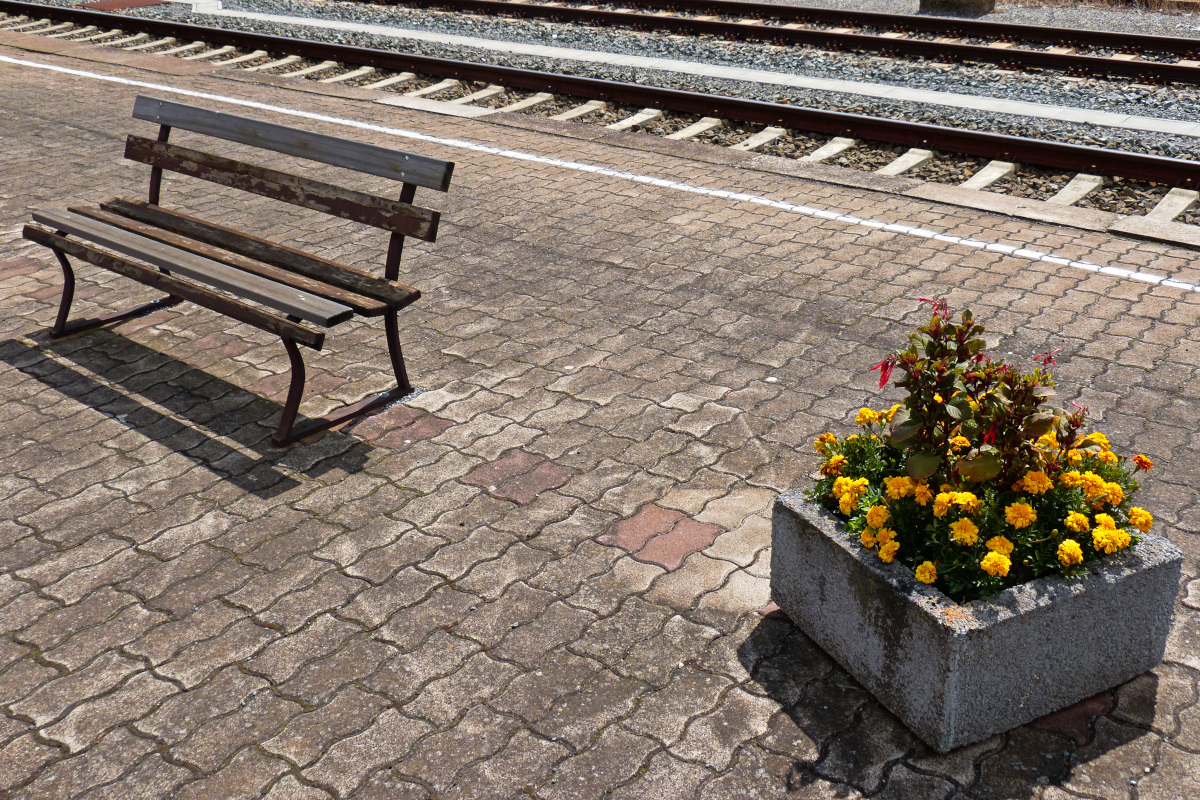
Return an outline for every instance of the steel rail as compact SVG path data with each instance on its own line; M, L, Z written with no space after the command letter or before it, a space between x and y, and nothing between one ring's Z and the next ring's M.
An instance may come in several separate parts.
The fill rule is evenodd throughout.
M813 23L929 33L1013 41L1022 41L1110 48L1124 52L1160 52L1186 57L1200 53L1200 39L1155 35L1122 33L1089 29L1075 29L959 18L780 5L732 0L616 0L631 7L681 12L769 19L801 23Z
M1143 81L1200 84L1200 67L1171 63L1115 59L1107 57L1022 49L1010 49L956 42L884 37L866 33L843 32L813 28L794 28L757 23L648 14L498 0L355 0L366 5L392 5L449 10L601 26L660 30L683 35L708 35L725 39L768 42L784 45L805 45L837 50L880 53L947 61L962 61L1043 69L1074 74L1132 78ZM734 9L752 17L812 21L814 10L739 2L714 2L710 0L665 0L661 3L635 1L631 5L677 11L688 9L731 15ZM1154 50L1187 57L1200 52L1200 41L1088 31L1106 46L1123 50L1151 49L1151 41L1164 43ZM929 18L875 14L880 20L854 23L866 26L936 32L946 36L960 34L960 20L943 20L941 27L929 26ZM1000 40L1062 42L1064 30L1017 25L996 25L996 30L984 29L974 35ZM1078 45L1085 37L1066 37ZM908 20L925 20L919 27ZM975 26L988 26L994 23L974 22Z
M398 72L416 72L438 77L498 84L525 91L542 92L648 107L685 114L716 117L837 136L844 136L1058 169L1161 183L1173 186L1200 188L1200 162L992 133L774 103L538 71L205 26L58 6L43 6L18 0L0 0L0 10L113 28L271 52L297 54L315 60L333 60L352 65L372 66Z

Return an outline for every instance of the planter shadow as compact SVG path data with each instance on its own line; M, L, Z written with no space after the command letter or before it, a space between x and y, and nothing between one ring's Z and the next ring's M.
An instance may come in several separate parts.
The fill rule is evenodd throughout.
M835 663L779 610L762 618L739 649L739 660L760 689L780 705L788 720L775 725L763 744L792 761L785 780L787 791L802 794L809 785L829 781L853 787L864 795L884 791L886 797L939 798L952 796L956 800L1021 800L1034 797L1047 786L1068 783L1090 763L1152 734L1159 678L1151 671L1135 678L1137 692L1123 693L1121 707L1115 709L1114 692L1104 692L1005 733L940 754L919 739L847 672ZM833 796L850 796L854 793L833 788Z

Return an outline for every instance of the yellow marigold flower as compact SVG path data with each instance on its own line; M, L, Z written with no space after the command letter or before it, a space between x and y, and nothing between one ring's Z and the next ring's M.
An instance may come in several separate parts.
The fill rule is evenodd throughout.
M859 499L850 494L843 494L839 501L839 508L842 514L846 516L851 516L857 508Z
M1090 529L1090 522L1087 516L1078 512L1069 512L1064 522L1067 528L1077 533L1084 532Z
M936 567L932 562L927 560L917 567L916 571L916 576L917 580L925 584L933 584L937 578L937 572Z
M1077 467L1083 461L1083 453L1077 449L1070 449L1067 454L1067 459L1070 464Z
M1132 540L1129 534L1123 530L1104 528L1097 528L1093 533L1093 546L1098 551L1102 550L1107 554L1111 554L1128 547Z
M1119 459L1116 453L1108 450L1100 452L1098 457L1107 464L1114 465L1118 463Z
M865 407L860 409L856 416L855 424L861 426L877 423L881 417L877 412Z
M1129 510L1130 523L1143 533L1149 532L1153 524L1153 516L1147 511L1138 507L1131 507Z
M1085 445L1092 444L1099 445L1104 451L1108 451L1110 449L1110 445L1109 441L1105 435L1099 431L1095 431L1084 438L1083 442Z
M1153 466L1153 461L1145 455L1139 454L1134 456L1133 457L1133 461L1138 468L1142 470L1150 470Z
M886 506L880 505L870 507L867 513L866 520L868 526L875 528L881 528L886 524L890 516L889 510Z
M980 561L980 566L984 571L993 576L999 577L1003 577L1007 575L1011 566L1011 560L1006 556L998 552L991 551Z
M1028 504L1023 502L1017 502L1010 505L1005 508L1005 516L1006 522L1016 528L1020 529L1030 526L1037 518L1036 513L1032 507Z
M870 549L874 547L877 542L872 529L868 528L863 530L860 536L860 542L865 548Z
M1081 477L1081 483L1084 493L1088 500L1094 500L1105 494L1105 481L1102 477L1091 471L1085 471Z
M879 558L885 563L892 563L899 548L899 544L894 541L889 541L881 546L879 552Z
M1095 514L1095 523L1098 529L1116 530L1116 525L1115 520L1111 515L1103 513Z
M1038 471L1030 471L1023 476L1023 478L1013 487L1019 490L1023 490L1031 494L1043 494L1053 489L1053 482L1045 473Z
M957 507L962 511L973 515L979 512L982 507L982 501L978 496L971 492L955 492L954 501Z
M814 448L820 455L824 456L828 455L829 450L836 444L836 437L831 433L826 432L820 435L814 442Z
M1124 493L1122 487L1118 484L1114 482L1106 482L1105 487L1107 498L1107 502L1112 506L1118 506L1124 501Z
M1003 536L995 536L988 540L985 544L988 550L999 553L1008 557L1013 552L1014 546L1012 542Z
M896 536L896 532L889 528L881 528L875 534L877 541L882 545L893 541Z
M970 441L965 436L959 435L950 440L950 444L953 448L958 449L970 447L971 445Z
M897 500L913 494L914 485L911 479L906 476L900 476L898 477L885 477L884 481L887 497L892 500Z
M852 479L842 477L836 479L832 488L832 492L836 498L840 499L849 494L855 501L867 492L869 482L866 478Z
M947 483L943 483L939 488L939 492L952 492L953 488L951 484Z
M940 393L935 393L934 397L934 401L939 404L943 403L944 399Z
M889 422L894 418L895 414L903 408L903 405L898 403L893 405L891 408L881 414L882 418Z
M922 507L926 506L933 497L933 493L926 483L922 482L915 485L913 493L915 501Z
M1057 547L1057 558L1064 567L1068 567L1072 565L1082 563L1083 559L1082 551L1078 542L1072 539L1066 539Z
M1066 488L1079 488L1082 484L1082 476L1078 471L1072 470L1061 474L1058 481Z
M975 545L978 540L978 535L979 529L970 519L962 518L951 524L950 529L953 540L960 545L969 546Z
M1040 437L1037 442L1043 449L1057 449L1059 445L1057 439L1057 434L1055 430L1051 430Z
M847 459L843 455L835 454L828 461L823 463L820 468L820 472L824 475L828 476L839 475Z
M844 477L840 477L835 480L831 490L834 496L839 499L844 495L848 486L852 483L851 479Z
M936 517L944 517L948 511L954 499L954 494L949 492L941 492L934 498L934 506L933 510Z

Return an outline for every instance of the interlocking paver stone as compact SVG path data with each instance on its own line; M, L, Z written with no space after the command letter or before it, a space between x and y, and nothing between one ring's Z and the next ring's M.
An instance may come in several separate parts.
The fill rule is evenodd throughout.
M1186 797L1193 793L1200 734L1200 491L1195 486L1200 294L736 200L629 181L619 171L766 197L1197 282L1192 251L792 176L769 157L731 160L722 151L561 124L552 131L518 116L465 119L393 107L227 70L180 71L178 60L153 56L116 64L107 50L0 32L0 54L18 57L40 42L36 60L77 73L4 62L0 216L0 637L0 795L83 797L453 798L654 797L962 798ZM895 403L868 368L900 345L924 312L917 297L942 295L973 310L1015 360L1058 347L1061 400L1088 405L1118 448L1155 458L1140 497L1185 556L1185 577L1165 665L1113 691L1114 704L1085 705L953 754L932 755L769 604L769 507L775 492L804 485L817 463L811 438L826 430L847 430L859 406ZM294 124L456 161L455 192L416 199L444 211L441 241L406 254L404 279L424 293L405 313L402 336L413 379L431 391L283 451L269 446L289 363L277 339L187 305L52 343L46 335L63 278L54 260L19 237L30 209L142 193L147 170L120 159L134 95L178 89L264 104L243 113L275 119L272 105L316 114ZM379 265L381 243L351 223L235 196L221 187L171 180L163 197L217 222L324 249L350 264ZM384 389L389 367L376 324L348 322L311 361L308 414ZM111 312L149 294L113 274L79 269L78 314ZM162 86L154 90L94 79L89 72ZM562 162L592 163L618 172L573 170ZM386 129L416 130L436 138L408 140ZM314 178L342 181L336 170L315 167ZM514 160L510 149L561 161Z

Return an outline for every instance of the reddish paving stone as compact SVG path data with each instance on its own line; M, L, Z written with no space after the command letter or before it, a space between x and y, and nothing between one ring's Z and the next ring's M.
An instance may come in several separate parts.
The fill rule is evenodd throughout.
M1058 734L1073 741L1075 745L1081 747L1090 743L1093 735L1092 724L1095 718L1108 713L1114 706L1114 695L1112 691L1105 691L1034 721L1029 725L1039 730Z
M461 479L463 483L482 487L495 486L509 478L529 472L545 460L544 456L533 454L521 449L513 449L494 461L479 466L473 469Z
M374 444L394 450L402 452L408 449L415 443L436 437L455 425L452 421L429 415L424 415L409 424L388 431L372 440Z
M520 505L527 505L543 493L564 486L575 472L551 462L547 461L540 464L528 473L511 477L489 492L495 497L511 500Z
M657 564L670 571L678 569L689 555L703 550L710 546L724 530L718 526L699 522L689 519L682 519L670 531L656 536L640 549L633 553L633 557L645 562Z
M655 504L646 504L633 517L619 522L608 532L597 538L599 542L623 548L627 551L634 552L640 549L652 538L669 531L686 516L681 512L664 508Z

